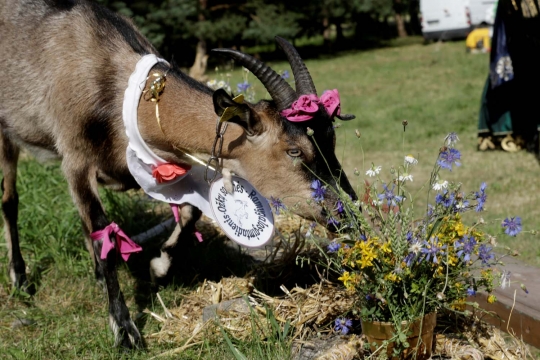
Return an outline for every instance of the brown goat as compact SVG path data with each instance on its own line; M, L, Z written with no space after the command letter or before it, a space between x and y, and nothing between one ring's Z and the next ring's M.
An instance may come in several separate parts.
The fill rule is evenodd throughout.
M0 157L3 174L2 189L2 206L8 250L10 278L15 286L28 290L24 261L20 252L17 225L18 203L16 177L19 148L24 147L40 158L51 157L61 159L62 169L81 218L88 248L95 262L96 276L105 282L109 303L109 322L117 344L129 348L142 345L142 337L131 319L118 283L116 271L117 255L111 251L104 260L100 259L102 241L91 241L89 234L104 228L110 224L98 197L98 184L109 185L121 190L138 187L126 164L126 149L128 142L122 118L123 97L130 75L143 54L159 54L128 20L94 3L83 0L0 0L0 66L2 77L11 84L0 88ZM159 103L162 131L156 123L155 104L141 98L138 109L138 126L144 140L154 153L171 163L184 164L192 162L179 149L187 151L204 161L209 158L215 135L216 118L229 106L236 106L238 111L226 132L222 155L223 166L249 181L267 198L276 197L300 215L325 221L329 210L335 208L336 195L329 190L323 202L306 204L312 193L311 184L317 177L336 189L340 188L357 199L334 153L335 137L332 120L321 105L313 120L296 123L290 122L279 114L303 94L317 94L311 78L295 49L285 40L278 38L278 42L287 55L295 76L296 92L277 73L256 59L236 51L221 49L221 53L231 57L254 73L264 85L273 100L252 104L236 104L224 90L215 91L190 78L174 67L159 62L153 69L167 74L167 85ZM308 126L315 131L312 137L305 134ZM183 209L184 215L190 215L188 206Z

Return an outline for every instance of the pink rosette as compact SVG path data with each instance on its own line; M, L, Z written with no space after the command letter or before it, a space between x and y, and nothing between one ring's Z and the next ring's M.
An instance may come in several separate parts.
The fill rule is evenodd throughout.
M152 171L152 175L157 181L159 183L170 181L178 177L186 174L191 168L191 166L186 164L186 165L181 166L173 164L163 164L158 166L153 167Z
M341 111L340 104L340 98L339 93L337 89L328 90L323 93L320 98L321 102L325 108L328 113L330 117L339 116Z
M280 114L285 117L290 121L295 122L299 122L308 120L312 119L314 114L318 111L318 105L319 101L318 97L314 94L300 96L291 106L291 108L283 110Z

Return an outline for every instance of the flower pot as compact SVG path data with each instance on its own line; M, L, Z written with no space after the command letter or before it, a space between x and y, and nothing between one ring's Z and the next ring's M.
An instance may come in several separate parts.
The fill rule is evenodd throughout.
M434 312L414 321L409 327L407 334L407 340L409 347L403 350L399 357L393 356L394 342L388 344L387 351L388 358L393 360L398 359L414 359L421 360L430 358L432 351L434 333L434 329L436 324L436 313ZM372 352L376 351L383 343L386 340L390 340L394 335L394 325L390 322L368 321L362 321L362 331L369 341ZM408 322L403 321L401 325L403 330L407 329ZM376 342L376 346L372 345Z

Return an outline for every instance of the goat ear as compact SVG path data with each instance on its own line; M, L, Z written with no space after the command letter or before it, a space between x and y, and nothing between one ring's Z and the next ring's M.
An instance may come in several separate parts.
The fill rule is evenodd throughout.
M237 124L244 128L244 129L248 135L259 135L262 131L262 127L258 115L254 112L253 112L249 106L243 103L243 96L239 95L233 99L224 89L217 89L213 95L213 103L216 114L221 117L220 121L225 121Z

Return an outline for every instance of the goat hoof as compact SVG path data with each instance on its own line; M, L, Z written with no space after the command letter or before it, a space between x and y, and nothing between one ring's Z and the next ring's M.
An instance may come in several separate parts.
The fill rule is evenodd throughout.
M132 349L141 349L145 347L142 336L136 326L130 318L126 321L122 321L121 325L116 321L110 317L110 326L115 336L115 346L117 346L127 350Z
M11 272L11 278L12 282L18 291L25 293L31 296L35 294L36 290L35 285L27 280L27 277L25 273L20 273Z

